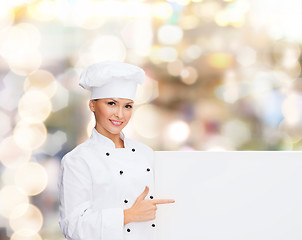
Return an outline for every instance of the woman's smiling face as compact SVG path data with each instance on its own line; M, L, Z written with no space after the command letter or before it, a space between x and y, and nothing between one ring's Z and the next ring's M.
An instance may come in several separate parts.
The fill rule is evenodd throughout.
M127 125L131 117L134 103L132 99L118 98L103 98L105 99L90 100L89 105L90 110L94 112L96 121L96 126L97 130L98 130L104 134L108 134L108 132L112 134L119 134L122 129Z

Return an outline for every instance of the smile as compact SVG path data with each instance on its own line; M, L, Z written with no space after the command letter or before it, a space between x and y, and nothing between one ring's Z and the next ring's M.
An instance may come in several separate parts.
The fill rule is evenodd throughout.
M118 126L122 125L123 122L119 121L114 121L109 119L114 126Z

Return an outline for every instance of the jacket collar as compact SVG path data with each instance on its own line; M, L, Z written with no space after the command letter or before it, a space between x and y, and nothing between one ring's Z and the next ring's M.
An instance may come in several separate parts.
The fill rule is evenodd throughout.
M115 148L115 145L113 141L109 138L103 135L96 130L95 127L94 127L92 131L91 136L90 138L94 141L101 143L109 147L114 148ZM121 138L124 142L124 147L127 148L128 144L128 143L127 139L122 131L120 133L120 140Z

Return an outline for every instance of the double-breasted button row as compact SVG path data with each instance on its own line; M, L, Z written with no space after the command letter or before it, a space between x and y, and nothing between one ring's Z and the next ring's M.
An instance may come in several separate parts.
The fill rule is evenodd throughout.
M122 169L121 171L120 169L120 175L124 174L123 173ZM150 170L150 168L147 168L148 173Z
M106 156L110 156L110 153L108 152L106 152ZM132 152L135 152L135 150L136 149L132 148Z
M128 200L126 199L124 199L124 203L128 203ZM153 199L153 196L152 195L148 196L151 198L149 199Z
M127 228L127 232L130 232L131 231L130 228ZM150 225L153 227L155 227L155 224Z
M128 200L126 199L125 198L124 203L128 203ZM150 196L150 199L153 199L153 196Z

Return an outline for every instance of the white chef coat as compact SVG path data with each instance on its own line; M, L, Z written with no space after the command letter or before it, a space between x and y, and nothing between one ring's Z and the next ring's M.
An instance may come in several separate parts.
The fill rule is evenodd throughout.
M91 137L68 153L62 158L58 182L60 205L59 209L60 213L59 223L65 238L75 240L155 240L155 220L140 222L133 222L129 223L124 226L124 214L123 210L131 207L137 198L144 190L146 185L150 188L149 192L145 199L152 199L154 191L154 151L146 145L137 141L126 138L122 132L120 132L120 138L124 140L124 144L125 148L115 148L114 142L110 139L101 134L93 127Z

